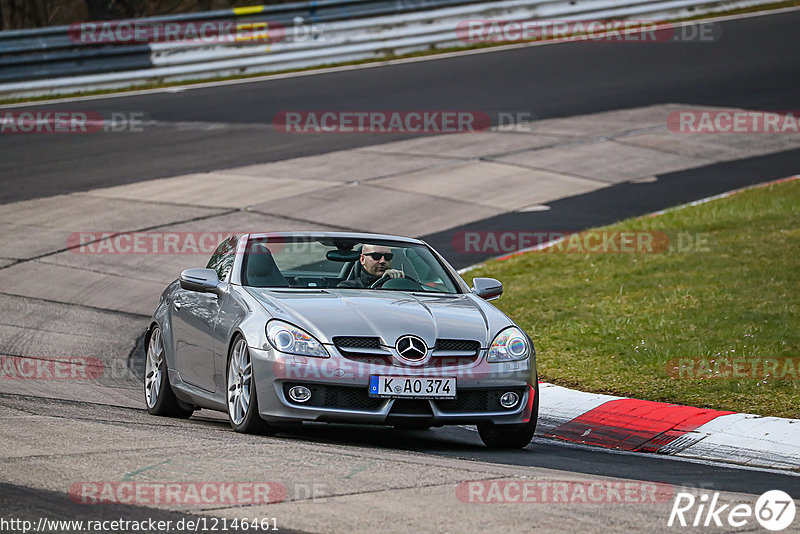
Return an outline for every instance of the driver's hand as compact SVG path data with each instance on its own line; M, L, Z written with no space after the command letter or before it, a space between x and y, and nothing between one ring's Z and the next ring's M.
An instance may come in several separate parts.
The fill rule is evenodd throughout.
M391 278L404 278L404 274L402 271L395 269L387 269L383 274Z

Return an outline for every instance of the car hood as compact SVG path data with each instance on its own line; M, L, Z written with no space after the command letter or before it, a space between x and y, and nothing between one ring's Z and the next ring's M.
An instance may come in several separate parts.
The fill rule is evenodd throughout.
M273 317L292 323L306 330L324 343L331 343L334 336L353 336L380 337L384 344L392 346L401 335L412 334L421 337L429 347L434 347L437 339L466 339L479 341L486 348L498 331L514 323L495 307L472 294L460 294L448 295L353 289L287 290L247 287L247 291L257 299Z

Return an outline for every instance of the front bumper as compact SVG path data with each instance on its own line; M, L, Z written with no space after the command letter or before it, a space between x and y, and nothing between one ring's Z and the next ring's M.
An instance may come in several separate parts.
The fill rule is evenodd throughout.
M383 363L356 362L337 354L325 359L296 357L273 351L250 347L260 416L268 422L310 421L375 424L398 424L409 423L436 426L442 425L490 423L499 424L518 424L530 421L534 405L535 385L535 360L492 364L486 363L484 353L472 364L416 367L406 367ZM387 399L371 397L367 394L370 375L445 377L456 377L457 398L444 400L412 399ZM287 392L293 385L304 385L312 391L312 398L302 404L289 399ZM499 405L499 397L508 390L519 394L520 401L510 410Z

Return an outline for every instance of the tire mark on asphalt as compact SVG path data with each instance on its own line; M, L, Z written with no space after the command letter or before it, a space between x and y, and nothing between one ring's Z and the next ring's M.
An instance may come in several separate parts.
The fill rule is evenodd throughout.
M236 209L230 209L219 213L204 215L187 219L169 222L142 228L122 231L107 235L91 241L83 242L77 245L43 253L39 255L24 259L17 259L14 263L1 267L0 270L9 268L20 264L27 263L79 248L83 246L94 244L104 240L113 238L122 235L138 232L144 232L172 226L205 220L232 214L242 210Z
M129 312L121 310L115 310L84 304L73 303L64 301L60 301L38 297L28 296L4 292L0 292L0 296L19 298L50 304L54 304L74 307L94 311L116 314L134 319L149 319L150 315L141 314L134 312Z
M363 232L363 230L329 223L319 223L321 222L290 216L273 214L256 209L249 208L245 208L244 212L253 213L264 216L280 218L288 221L319 226L325 226L337 231L354 232ZM297 195L300 196L307 196L305 195ZM286 199L281 199L285 201Z

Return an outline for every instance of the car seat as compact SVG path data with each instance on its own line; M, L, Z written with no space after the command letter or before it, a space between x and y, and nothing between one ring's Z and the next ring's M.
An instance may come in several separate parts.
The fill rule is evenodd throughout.
M289 283L280 271L277 266L270 250L264 243L256 243L251 247L246 256L245 279L246 285L257 287L289 287Z

